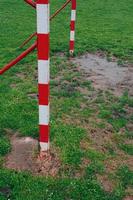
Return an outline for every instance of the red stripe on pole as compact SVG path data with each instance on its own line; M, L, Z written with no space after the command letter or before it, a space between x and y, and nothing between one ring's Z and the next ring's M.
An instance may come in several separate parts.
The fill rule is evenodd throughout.
M74 52L75 40L75 28L76 14L76 8L77 4L76 6L77 2L76 4L77 0L71 0L71 16L70 31L70 48L69 46L70 50L69 48L71 56Z
M38 84L39 96L39 105L48 105L49 103L49 84Z
M37 41L38 59L38 63L39 65L39 61L47 61L49 60L50 42L49 41L49 30L46 29L49 29L49 8L48 3L49 5L49 0L38 0L36 1L37 5L37 13L39 17L37 19L38 25L40 30L38 30L37 37ZM40 136L40 144L41 152L46 151L48 151L49 147L49 104L49 92L50 94L49 87L49 83L46 83L44 84L40 82L38 83L39 101L39 110ZM49 73L48 71L44 69L44 72L42 73ZM49 62L47 62L48 66L47 66L49 69ZM43 70L42 68L38 68L39 70ZM42 14L42 11L46 12ZM44 77L44 81L45 79L47 77ZM44 68L45 66L45 62L44 63ZM44 75L47 76L48 76L48 74ZM38 72L41 73L41 72L42 71ZM38 5L41 4L40 6Z
M36 3L39 4L48 4L49 2L49 0L37 0Z
M70 41L70 50L74 50L74 41Z
M72 10L76 10L76 0L72 0Z
M39 125L40 133L40 142L43 142L48 143L49 141L49 127L50 129L49 125Z
M75 29L75 21L71 21L70 28L71 26L71 31L74 31Z
M49 58L49 34L37 34L38 38L38 59L41 60L48 60Z

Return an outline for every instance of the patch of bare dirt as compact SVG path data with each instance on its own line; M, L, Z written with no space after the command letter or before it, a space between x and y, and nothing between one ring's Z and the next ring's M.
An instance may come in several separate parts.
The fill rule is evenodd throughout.
M89 93L89 90L87 88L83 88L79 87L77 88L80 92L81 93L85 96L87 95L88 97Z
M90 81L91 80L93 84L94 88L102 90L111 90L115 95L119 96L126 90L128 91L131 96L133 96L133 86L132 88L133 82L133 66L132 64L124 66L121 66L117 64L116 59L113 59L113 61L109 62L105 57L98 54L94 55L95 54L88 54L90 53L87 54L73 59L73 62L77 64L85 73L86 75L86 79Z
M106 128L102 129L97 127L96 128L91 126L91 124L86 124L86 127L85 128L89 134L89 137L92 144L90 145L92 146L97 150L103 153L106 152L108 152L108 144L112 141L113 137L112 126L109 125L111 124L106 124Z
M132 196L128 196L123 199L124 200L133 200L133 194Z
M125 194L128 194L129 196L129 194L133 196L133 186L132 188L131 186L127 188L125 192L127 193Z
M101 129L97 127L95 128L90 125L86 124L86 129L89 134L88 137L89 137L88 140L82 140L80 144L81 148L81 149L86 150L93 148L99 152L108 154L109 153L111 152L115 154L115 158L114 156L110 157L104 161L105 169L106 167L106 174L115 173L120 166L127 165L132 171L133 169L133 157L130 155L128 155L123 151L118 148L118 143L114 141L114 137L113 133L112 126L107 124L106 128L105 129ZM125 140L125 143L132 144L132 140L127 140L129 139ZM123 132L120 133L123 134Z
M80 145L81 149L86 150L88 150L91 146L90 139L88 137L86 140L86 138L82 140L81 139Z
M60 161L58 157L57 153L55 150L51 150L43 160L39 159L37 155L38 153L38 141L32 138L28 137L19 137L16 135L15 135L11 137L11 141L12 149L11 151L6 158L5 167L16 170L20 171L24 170L29 171L36 175L52 176L56 176L58 173L60 166Z
M130 123L129 123L126 125L129 131L133 132L133 122L132 124Z
M115 158L111 158L107 159L104 163L105 164L106 172L108 173L112 172L113 173L119 168L122 166L126 165L127 166L131 169L129 170L133 170L133 157L129 155L125 154L123 153L125 152L119 151L119 154L117 151L117 156Z
M97 179L103 187L106 192L112 192L113 191L115 187L115 183L113 181L109 180L108 176L106 175L99 175L98 173L97 178Z

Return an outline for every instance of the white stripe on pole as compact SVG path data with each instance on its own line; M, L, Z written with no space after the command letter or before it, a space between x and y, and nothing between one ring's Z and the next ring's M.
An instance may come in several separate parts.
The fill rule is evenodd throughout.
M49 31L49 23L47 23L48 12L49 6L46 4L47 5L37 4L37 33L47 34Z
M70 40L73 41L75 40L75 31L71 31L70 34Z
M49 123L49 104L48 106L44 105L39 105L39 125L48 125Z
M77 1L75 0L71 0L71 16L70 31L70 47L69 51L72 56L74 52L75 42L75 29L76 15L76 7Z
M49 82L49 60L38 60L38 80L39 84L48 84Z
M44 156L43 152L45 151L45 152L49 150L49 103L49 66L50 62L49 55L49 10L49 1L47 0L38 0L36 1L37 5L36 4L37 12L37 28L38 46L37 44L38 50L38 79L39 99L39 119L40 139L40 156L42 157Z
M48 143L42 142L40 142L41 151L47 151L48 150L50 145L48 141Z
M71 13L71 21L75 21L76 19L76 10L72 10Z

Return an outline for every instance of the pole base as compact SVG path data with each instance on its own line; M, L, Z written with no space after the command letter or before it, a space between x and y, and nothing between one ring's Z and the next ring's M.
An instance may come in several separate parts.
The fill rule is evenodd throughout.
M41 159L41 160L46 158L49 153L49 141L48 143L42 142L40 142L40 150L39 159Z
M74 50L70 50L69 52L70 56L73 56L74 52Z
M40 153L38 157L39 160L43 160L46 159L49 154L49 151L40 151Z

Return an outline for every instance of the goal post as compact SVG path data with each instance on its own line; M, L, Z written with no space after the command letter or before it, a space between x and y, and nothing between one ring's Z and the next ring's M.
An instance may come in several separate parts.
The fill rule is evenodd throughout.
M49 70L50 62L49 58L50 40L50 33L49 29L50 23L49 16L50 18L49 4L49 0L37 0L36 4L37 16L37 41L38 61L38 83L39 103L39 125L40 135L39 139L40 143L40 154L49 150L49 131L50 133L49 126L49 114L50 116L49 107Z
M70 30L70 50L69 48L70 55L73 55L74 51L75 43L75 30L76 16L76 9L77 5L75 4L77 4L76 0L71 0L71 15Z

